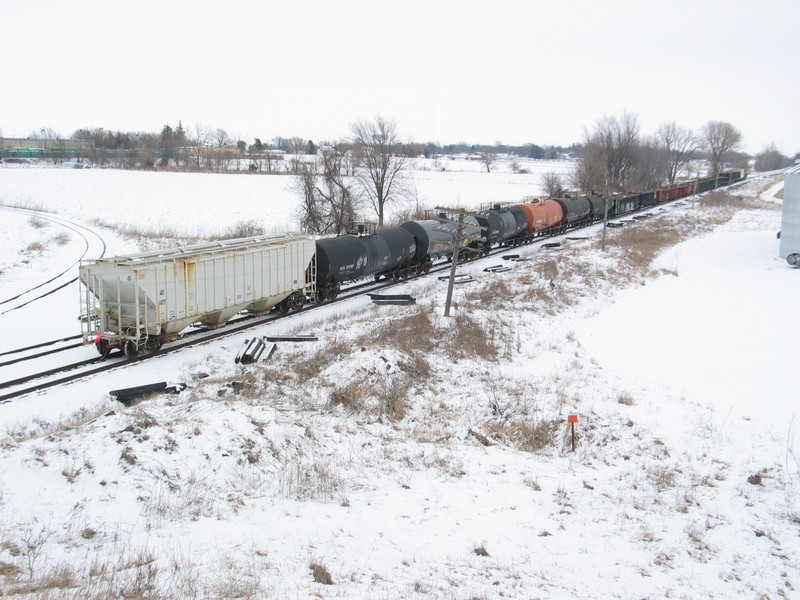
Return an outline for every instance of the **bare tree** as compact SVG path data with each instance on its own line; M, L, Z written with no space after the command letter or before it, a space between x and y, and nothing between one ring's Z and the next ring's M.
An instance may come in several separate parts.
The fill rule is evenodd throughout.
M651 190L661 186L667 178L670 165L670 157L657 138L653 137L640 142L636 152L636 157L632 167L629 182L636 189Z
M788 166L791 162L788 158L780 153L773 142L769 145L760 153L756 155L754 169L759 172L776 170Z
M709 153L710 163L710 169L709 174L714 175L719 173L724 166L728 153L740 146L742 138L741 132L728 122L710 121L702 128L702 136L705 146Z
M198 171L201 167L201 160L204 152L204 148L207 146L210 135L207 128L199 123L196 123L194 129L194 135L186 141L195 161L195 167Z
M553 171L550 171L542 175L542 183L544 191L548 198L559 198L564 196L566 192L563 180L561 175Z
M386 205L399 194L399 177L406 165L407 158L396 153L400 142L396 121L377 116L371 121L358 121L351 124L352 142L361 167L356 172L356 178L360 182L378 217L378 227L383 226Z
M294 184L294 188L301 197L301 203L298 209L298 215L301 231L308 233L321 233L327 229L327 221L324 206L317 190L319 175L314 164L305 163L298 166L298 172Z
M298 161L295 167L297 176L295 188L302 198L299 215L302 231L323 234L328 233L341 234L349 230L358 220L358 210L359 198L350 181L343 172L344 152L332 146L326 146L318 153L319 163L303 161Z
M486 148L481 154L481 161L484 165L486 167L487 173L491 173L491 169L495 162L497 158L497 154L494 149Z
M674 122L670 122L661 125L657 131L656 136L658 143L662 146L669 156L669 163L667 173L667 177L670 184L674 183L679 173L688 162L694 152L698 149L699 144L696 134L689 128L685 128Z
M584 143L580 156L581 160L573 177L583 190L597 189L605 187L622 190L630 185L639 144L639 124L635 114L625 111L621 117L605 116L598 120L591 132L584 132Z

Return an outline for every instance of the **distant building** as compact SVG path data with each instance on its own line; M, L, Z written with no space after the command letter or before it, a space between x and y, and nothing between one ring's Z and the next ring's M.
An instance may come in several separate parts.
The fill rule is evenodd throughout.
M800 165L797 165L786 173L785 177L782 216L780 250L780 258L785 259L791 254L800 253Z

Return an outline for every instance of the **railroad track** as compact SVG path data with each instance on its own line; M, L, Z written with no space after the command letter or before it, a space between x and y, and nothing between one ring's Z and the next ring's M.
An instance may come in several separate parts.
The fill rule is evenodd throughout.
M26 215L58 225L71 231L83 240L83 249L81 254L76 260L48 279L11 297L0 300L0 315L19 309L56 292L77 281L77 277L72 276L75 267L90 254L94 257L104 257L107 248L105 241L95 232L87 227L42 211L14 207L0 206L0 210Z
M162 355L230 336L285 318L348 300L365 294L394 286L402 282L391 281L357 284L347 288L334 300L329 300L321 304L313 304L286 315L276 312L261 316L243 317L229 322L225 327L215 330L197 330L186 333L178 340L168 343L159 351L129 359L120 353L111 355L105 360L99 356L39 372L9 381L0 383L0 390L12 390L0 396L0 403L4 403L19 397L40 391L92 375L105 372L154 358ZM58 349L42 353L38 356L45 356L62 351ZM432 274L450 266L440 266L431 270ZM34 357L16 359L20 361ZM69 347L83 346L77 344ZM10 354L17 351L12 351L4 354Z
M0 390L16 388L0 396L0 403L5 403L19 397L96 374L109 371L180 350L237 334L273 321L345 301L364 294L372 293L398 285L406 281L385 280L356 284L344 289L336 299L310 305L287 315L276 312L267 315L240 317L219 330L203 330L189 331L178 340L168 343L159 351L130 359L119 354L112 355L105 360L100 356L40 372L0 384ZM581 228L575 228L559 234L537 238L532 243L519 246L507 246L495 248L477 260L513 253L518 250L540 246L552 246L554 241L572 239L587 239L583 236L575 238L575 233L594 226L603 226L596 222ZM17 362L43 357L68 349L73 349L84 344L74 344L64 348L60 348L0 363L0 367ZM652 206L648 206L621 216L616 219L631 220L635 214L648 212L682 202L678 200ZM446 261L436 264L428 273L413 278L414 280L451 271L451 262ZM50 345L63 341L81 338L75 336L2 353L0 357ZM470 261L462 264L470 265L476 261Z

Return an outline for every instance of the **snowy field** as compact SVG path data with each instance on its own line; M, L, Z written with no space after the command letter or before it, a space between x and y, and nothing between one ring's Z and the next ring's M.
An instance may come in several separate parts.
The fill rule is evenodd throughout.
M224 233L227 228L243 220L256 220L269 232L297 231L295 212L300 200L292 176L237 173L221 174L205 173L189 175L167 172L140 172L102 169L0 168L0 203L45 208L65 216L88 222L96 218L105 223L155 230L166 227L184 235L211 235ZM411 207L415 205L432 208L437 205L475 207L487 202L519 201L522 197L541 194L540 175L547 172L567 173L572 163L565 161L544 161L520 160L520 167L530 172L515 174L511 170L509 161L498 161L489 174L478 161L456 160L415 160L401 182ZM391 215L393 210L409 207L388 207Z
M781 179L751 181L736 192L751 199L738 209L691 204L671 207L658 217L609 232L609 251L600 252L598 226L554 252L529 246L509 273L483 273L497 258L464 266L477 280L456 290L456 319L442 318L445 286L434 278L411 281L396 289L417 296L418 307L375 307L363 298L282 320L255 333L317 333L321 341L299 347L282 344L269 363L244 367L232 363L246 335L151 360L0 405L0 592L22 598L440 598L464 600L499 598L794 598L800 593L800 474L794 349L800 325L792 316L800 290L800 275L777 257ZM291 222L286 177L9 169L0 171L0 202L34 205L87 225L93 216L110 223L140 218L143 225L178 218L193 230L253 217L248 207L269 190L284 199L273 220ZM43 226L28 215L0 210L0 300L50 274L82 246L55 223ZM432 205L517 199L538 193L538 176L430 170L414 172L416 184ZM77 290L0 316L5 339L77 331ZM651 266L638 268L614 238L629 228L666 227L690 218L697 235L662 252ZM164 380L187 382L188 391L124 408L106 395L111 389ZM112 253L131 251L131 243L99 228ZM576 452L563 425L570 413L578 415ZM273 218L267 203L261 201L259 219ZM35 241L45 241L43 250L21 251Z

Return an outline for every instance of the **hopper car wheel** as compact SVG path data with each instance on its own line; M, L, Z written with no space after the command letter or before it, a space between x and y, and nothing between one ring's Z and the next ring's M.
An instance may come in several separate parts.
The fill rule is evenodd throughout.
M321 304L325 302L325 301L329 299L326 290L318 290L316 294L316 299L318 304Z
M160 337L147 338L144 349L146 353L154 353L159 351L163 343L163 339Z
M125 355L128 359L134 359L138 354L138 349L136 343L132 340L125 340L123 347L123 351Z
M290 296L291 304L291 308L296 311L298 311L302 309L305 303L305 295L300 292L296 292Z
M285 315L289 313L290 307L289 302L289 298L287 297L286 299L282 300L279 304L279 310L282 315Z
M102 339L94 345L103 360L107 358L111 350L110 344L106 339Z

